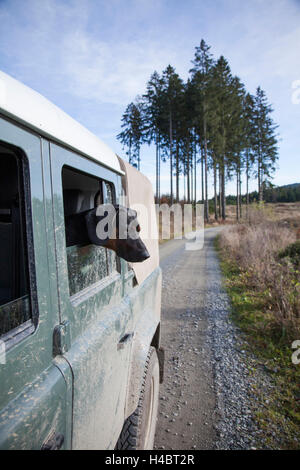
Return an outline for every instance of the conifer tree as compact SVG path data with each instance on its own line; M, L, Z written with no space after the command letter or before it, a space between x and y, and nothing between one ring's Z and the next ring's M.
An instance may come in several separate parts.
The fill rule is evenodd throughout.
M195 108L198 115L202 122L202 129L201 136L203 139L204 173L204 210L205 220L208 220L209 215L208 202L208 154L207 147L208 133L210 106L211 102L210 98L211 84L211 73L214 62L212 55L210 52L210 46L207 45L203 39L202 39L199 46L195 47L195 53L193 61L193 67L190 71L192 75L192 80L197 93L195 93L196 101Z
M257 176L259 201L263 201L263 191L267 188L278 157L276 126L271 117L272 108L268 103L265 93L259 86L254 97L248 93L238 77L232 75L228 61L222 56L215 61L206 42L203 39L195 50L191 75L185 84L170 64L160 75L155 71L150 78L144 95L128 105L122 118L122 131L117 137L127 149L127 154L130 162L140 168L140 148L142 143L155 144L156 190L156 199L160 201L160 163L169 159L170 169L170 204L174 199L173 179L176 178L175 199L179 201L180 175L183 173L184 199L196 202L197 196L197 187L202 186L202 199L205 209L205 220L209 219L208 194L208 173L212 172L214 196L213 200L215 218L226 218L226 196L225 191L226 181L236 178L236 196L230 199L236 201L238 220L242 215L242 175L245 171L246 185L246 206L255 197L253 192L249 197L249 181L252 176ZM201 186L198 178L197 165L201 161ZM219 196L216 192L219 185Z
M160 198L160 165L161 159L160 152L162 131L164 115L162 104L162 94L163 80L155 70L147 84L147 89L145 95L143 96L144 104L144 119L145 125L144 129L145 137L145 141L149 144L154 143L156 147L156 201L159 202Z
M173 189L173 185L174 143L174 134L176 138L177 125L180 109L180 103L182 99L183 87L183 82L173 67L170 65L163 71L162 78L163 82L162 101L162 105L164 109L164 113L165 117L168 122L168 133L165 127L165 134L164 132L165 141L168 145L169 149L170 171L170 201L172 206L174 196ZM176 147L176 141L175 143L175 149Z
M268 177L270 177L275 168L275 164L278 157L278 151L276 130L278 126L272 121L271 114L273 110L267 99L265 92L258 86L254 100L254 109L253 126L254 130L253 135L253 147L255 154L255 159L257 167L256 173L258 181L259 202L263 202L263 189Z
M131 103L128 105L122 118L122 126L123 130L117 137L123 145L123 149L125 146L129 149L125 152L128 156L129 162L135 166L140 170L140 147L142 142L143 136L143 123L142 106L141 102L137 99L136 103Z

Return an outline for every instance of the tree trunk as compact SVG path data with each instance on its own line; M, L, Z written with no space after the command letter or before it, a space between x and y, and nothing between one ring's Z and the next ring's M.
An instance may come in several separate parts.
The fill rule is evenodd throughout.
M222 182L221 171L220 164L218 169L219 175L219 218L221 218L222 214L221 208L222 206Z
M160 184L161 168L161 164L160 147L160 135L158 135L158 201L160 204L160 196L161 198L160 189Z
M158 138L156 133L156 195L155 200L157 204L158 202L158 173L159 169L158 158Z
M215 220L218 220L217 203L217 172L216 163L214 163L214 206Z
M240 210L240 218L242 218L242 190L241 173L241 169L239 166L239 194L240 200L239 204Z
M187 158L187 199L188 205L190 202L190 166L189 149L189 141L188 141L186 150Z
M194 184L193 173L193 142L190 147L191 148L190 159L190 168L191 176L190 174L191 190L191 203L193 202L194 194L194 187L193 182Z
M226 205L225 186L225 154L226 144L225 146L226 140L225 134L224 117L224 108L222 111L222 121L223 125L222 134L222 148L223 152L222 161L222 219L225 220L226 218Z
M246 216L248 220L249 206L249 157L248 152L247 150L246 168Z
M203 147L200 143L201 147L201 181L202 199L202 204L204 204L204 156Z
M262 203L263 201L263 181L262 174L261 163L261 159L259 156L258 163L258 185L259 199L259 203Z
M239 177L238 168L236 171L236 179L237 189L236 198L236 216L238 222L239 220L240 210L239 205L240 201L239 194Z
M197 171L196 173L197 167L197 145L195 141L194 158L194 196L195 194L194 198L195 206L197 203L197 185L196 187L197 179Z
M223 156L222 174L222 219L225 220L226 218L226 205L225 188L225 160Z
M208 174L207 155L207 142L205 137L204 157L205 161L204 162L205 180L205 206L204 211L205 215L205 219L207 222L209 218L208 201L208 183L207 178Z
M186 201L186 168L185 168L186 166L184 162L184 176L183 174L184 178L184 204Z
M172 122L172 115L170 111L169 122L169 124L170 128L169 128L170 148L170 203L172 206L173 202L173 160L172 156L173 144Z
M178 142L176 139L176 201L178 204L179 200L179 159L178 146Z

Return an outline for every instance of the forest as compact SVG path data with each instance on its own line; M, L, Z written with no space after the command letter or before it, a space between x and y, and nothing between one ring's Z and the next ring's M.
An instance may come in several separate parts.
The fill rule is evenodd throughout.
M215 219L226 219L226 182L234 180L236 188L235 201L237 208L237 218L241 217L242 203L249 204L253 198L249 192L249 181L254 178L257 182L257 201L264 201L268 193L271 179L276 169L276 162L278 158L278 127L272 117L273 109L267 98L265 91L258 85L254 95L249 93L239 77L232 73L229 63L223 55L216 60L210 51L211 47L202 38L200 45L196 47L189 72L189 77L186 82L177 74L175 69L169 64L161 74L154 70L145 87L145 93L136 97L126 108L122 117L121 130L117 137L123 145L130 163L140 169L142 145L152 145L156 171L155 195L157 204L161 201L161 162L169 162L169 190L168 199L169 205L181 201L192 203L200 202L196 196L200 187L201 201L204 205L205 220L209 219L208 177L209 173L213 181L213 212ZM180 183L183 177L184 195L180 194ZM246 194L242 197L242 182L246 188Z
M287 185L277 187L270 184L264 189L264 201L268 203L291 203L300 201L300 183L293 184ZM258 201L259 195L257 191L253 191L249 193L248 199L250 203ZM236 204L236 195L227 195L226 198L226 204ZM242 195L241 199L242 203L246 203L246 195ZM211 204L214 201L210 200Z

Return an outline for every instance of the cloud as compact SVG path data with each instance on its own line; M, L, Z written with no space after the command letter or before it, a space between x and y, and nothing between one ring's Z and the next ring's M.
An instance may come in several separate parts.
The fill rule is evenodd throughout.
M51 87L68 93L76 97L94 100L98 102L124 105L133 99L139 93L143 93L146 83L154 69L162 70L169 62L178 61L179 54L167 44L163 45L158 39L149 41L148 34L135 34L128 28L135 23L138 28L154 8L159 9L160 2L130 1L134 14L126 14L126 5L122 2L114 0L110 2L97 2L73 0L61 2L57 0L29 1L27 10L19 10L20 4L19 0L11 0L0 5L1 30L0 35L0 49L10 68L9 72L25 82L35 85L35 81L40 83L44 80L51 83Z
M275 109L274 117L280 125L280 131L285 140L281 143L282 168L295 163L296 150L299 146L299 119L300 105L292 105L292 82L300 79L299 45L300 41L299 19L300 15L299 0L253 0L246 2L235 0L215 0L211 2L192 0L185 2L170 0L29 0L0 0L0 68L43 94L100 136L108 136L107 142L114 147L120 147L115 138L120 129L120 119L126 105L145 90L146 82L155 69L160 73L170 62L182 77L186 80L195 48L203 37L210 46L216 58L223 53L229 61L233 73L239 75L249 91L254 93L257 86L261 85ZM151 151L142 147L143 162L153 161Z
M260 84L260 79L269 79L275 75L282 78L292 73L292 80L298 79L299 65L296 54L300 38L299 9L291 0L264 1L258 0L242 3L233 0L219 1L209 5L193 0L186 6L166 0L125 0L96 1L86 0L30 0L25 4L19 0L10 0L0 2L0 49L5 67L9 63L8 71L27 83L34 85L51 83L51 89L66 92L78 98L91 99L97 102L118 104L123 106L144 91L146 82L155 69L161 72L170 62L186 78L195 47L203 35L212 46L212 50L218 55L224 53L232 65L233 72L239 74L253 88Z
M133 99L136 95L144 92L146 82L155 69L161 70L174 55L169 49L159 47L156 43L147 43L142 40L133 42L124 41L119 43L115 43L100 41L83 31L67 34L63 41L64 57L64 66L62 72L68 81L69 93L88 99L94 99L101 102L108 102L118 104L126 104Z

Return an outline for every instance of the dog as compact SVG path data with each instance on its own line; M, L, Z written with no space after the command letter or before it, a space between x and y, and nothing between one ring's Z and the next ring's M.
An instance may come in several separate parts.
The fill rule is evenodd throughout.
M119 257L131 262L142 262L150 257L149 253L145 245L139 236L140 228L137 218L137 213L133 210L120 205L99 205L99 206L89 210L74 214L65 217L66 237L66 247L76 245L87 245L92 244L110 249L116 252Z

